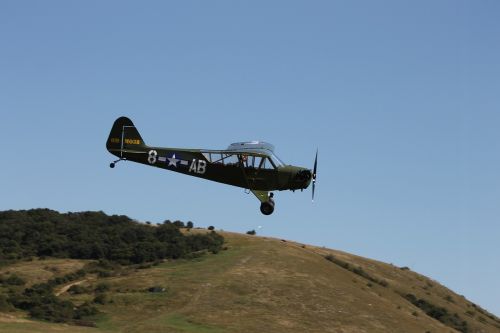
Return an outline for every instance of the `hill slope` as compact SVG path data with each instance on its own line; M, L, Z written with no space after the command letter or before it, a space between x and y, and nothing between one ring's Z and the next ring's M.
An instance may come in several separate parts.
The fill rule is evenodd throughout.
M222 232L228 249L215 255L211 254L192 260L174 260L144 269L134 269L120 275L107 277L89 276L76 281L85 292L69 295L67 285L60 288L58 297L72 300L75 304L93 300L95 286L106 283L106 300L98 308L103 313L96 318L97 327L80 327L29 320L23 312L0 313L0 332L61 332L61 329L73 332L366 332L500 332L500 320L434 281L406 269L337 251L273 239ZM30 283L32 278L40 279L41 274L32 274L37 266L40 272L57 271L58 265L66 269L70 266L65 259L43 260L3 267L0 272L16 273ZM26 270L26 265L31 266L31 270Z

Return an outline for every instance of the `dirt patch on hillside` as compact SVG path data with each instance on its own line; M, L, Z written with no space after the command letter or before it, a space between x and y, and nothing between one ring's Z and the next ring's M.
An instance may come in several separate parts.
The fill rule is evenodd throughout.
M0 313L0 322L5 323L25 323L30 321L26 319L16 315L5 313Z

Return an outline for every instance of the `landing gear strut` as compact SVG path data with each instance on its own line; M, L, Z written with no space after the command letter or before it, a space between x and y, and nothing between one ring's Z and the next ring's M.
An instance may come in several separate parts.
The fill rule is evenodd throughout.
M111 163L110 163L109 167L112 168L114 168L119 161L126 160L123 158L116 160Z
M274 194L272 193L270 193L268 201L262 202L260 208L262 214L266 215L270 215L273 213L275 205L275 203L273 199Z

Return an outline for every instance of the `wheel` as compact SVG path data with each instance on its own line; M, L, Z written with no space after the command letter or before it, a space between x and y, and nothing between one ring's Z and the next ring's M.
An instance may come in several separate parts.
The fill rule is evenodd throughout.
M266 202L262 202L260 208L261 212L265 215L269 215L273 213L274 209L274 202L271 198L270 200Z
M111 167L109 168L114 168L115 167L115 163L113 162L112 163L111 162L109 166Z

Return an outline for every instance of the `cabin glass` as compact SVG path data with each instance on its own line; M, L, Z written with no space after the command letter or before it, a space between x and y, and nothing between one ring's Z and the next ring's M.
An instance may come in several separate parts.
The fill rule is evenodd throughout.
M222 157L220 153L212 153L210 154L211 160L211 162L214 163L222 164L223 162Z
M237 155L231 154L223 154L224 159L223 160L225 165L238 165L239 161Z
M271 161L270 161L268 157L264 157L262 161L261 160L260 168L263 169L267 169L271 170L275 169L275 167Z
M252 164L250 164L250 166L255 168L259 168L262 161L262 157L258 156L252 156Z
M276 167L280 167L285 165L276 155L272 154L269 157L273 163Z

